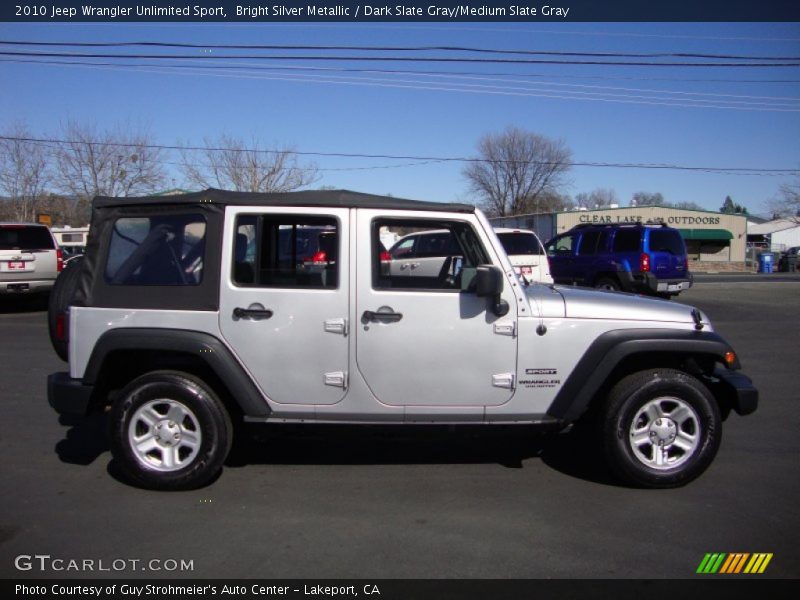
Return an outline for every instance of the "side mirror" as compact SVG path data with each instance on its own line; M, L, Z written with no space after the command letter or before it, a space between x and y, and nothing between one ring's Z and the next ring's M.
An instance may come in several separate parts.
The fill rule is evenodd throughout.
M490 265L481 265L477 267L476 280L476 294L480 297L492 297L501 295L503 287L503 276L501 271L498 267Z
M492 301L492 310L496 316L501 317L506 315L509 311L509 306L507 302L501 299L501 295L503 288L503 273L498 267L491 265L481 265L477 267L477 272L475 278L475 289L477 297L489 297Z

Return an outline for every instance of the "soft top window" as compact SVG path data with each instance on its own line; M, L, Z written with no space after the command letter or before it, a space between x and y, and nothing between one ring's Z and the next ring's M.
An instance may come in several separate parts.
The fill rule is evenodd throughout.
M49 250L55 248L52 237L46 227L33 225L0 225L0 250Z
M201 284L205 249L206 221L200 214L166 214L157 216L120 218L114 221L105 270L106 282L113 285L140 285L185 286Z

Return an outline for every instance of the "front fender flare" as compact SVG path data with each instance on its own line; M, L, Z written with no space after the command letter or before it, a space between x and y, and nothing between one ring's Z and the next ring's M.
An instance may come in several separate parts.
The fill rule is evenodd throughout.
M718 362L723 362L725 354L732 351L730 345L720 336L714 332L667 329L621 329L607 332L599 336L588 348L566 380L547 412L550 416L567 421L575 421L585 412L593 398L605 383L608 377L623 360L636 354L659 353L690 356L703 355L714 357ZM738 370L739 364L737 358L729 368Z

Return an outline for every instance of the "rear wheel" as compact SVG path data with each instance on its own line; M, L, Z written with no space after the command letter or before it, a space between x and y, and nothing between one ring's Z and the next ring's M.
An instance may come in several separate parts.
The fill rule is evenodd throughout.
M706 387L694 377L673 369L657 369L638 372L623 379L610 391L602 421L602 434L605 452L609 465L618 477L626 483L644 487L657 488L678 487L691 481L703 473L713 460L721 442L721 419L718 405Z
M599 279L595 282L595 289L601 289L611 291L619 291L621 288L619 284L615 279L608 277L604 277Z
M133 482L147 488L169 490L193 489L207 484L219 473L230 450L233 437L231 420L225 408L216 395L203 381L191 375L174 371L156 371L137 378L122 391L111 410L111 445L112 453L123 474Z

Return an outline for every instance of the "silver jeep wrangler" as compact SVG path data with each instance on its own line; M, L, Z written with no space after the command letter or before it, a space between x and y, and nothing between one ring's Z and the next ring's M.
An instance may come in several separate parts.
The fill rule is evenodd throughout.
M60 275L51 305L51 336L56 350L69 364L69 371L50 375L48 401L59 414L109 410L113 457L127 477L140 486L163 489L202 487L218 474L231 447L235 423L494 424L542 425L561 429L579 421L591 423L613 471L624 483L648 487L673 487L687 483L708 468L720 445L722 420L733 410L743 416L756 410L759 393L740 371L738 357L699 310L653 298L521 282L486 217L472 206L406 200L344 191L313 191L271 194L234 193L212 189L179 197L95 198L89 245L85 257ZM431 261L418 251L412 260L391 256L380 240L426 231L444 233Z

